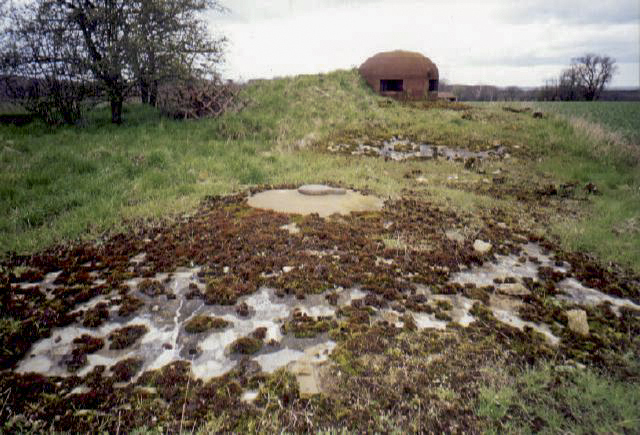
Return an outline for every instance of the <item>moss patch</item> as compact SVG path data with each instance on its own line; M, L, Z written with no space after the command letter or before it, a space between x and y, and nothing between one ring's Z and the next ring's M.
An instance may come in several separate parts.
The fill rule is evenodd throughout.
M111 342L109 349L124 349L130 346L150 330L144 325L132 325L118 329L112 332L108 337Z
M223 329L231 325L231 323L221 318L213 317L204 315L200 315L195 317L188 321L185 325L185 331L188 333L193 334L205 332L211 330L218 330Z
M263 344L262 340L252 337L242 337L237 339L229 345L229 353L234 354L251 355L256 353L262 348Z

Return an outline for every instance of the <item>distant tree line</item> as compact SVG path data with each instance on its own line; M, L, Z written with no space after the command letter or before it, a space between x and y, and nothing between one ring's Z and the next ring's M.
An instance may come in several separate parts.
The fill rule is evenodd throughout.
M616 71L615 60L607 56L588 54L573 59L570 67L562 71L559 77L547 80L544 86L537 88L524 89L516 86L504 87L499 87L487 85L456 85L448 84L446 80L442 80L438 90L452 92L461 101L568 101L591 100L640 100L640 90L610 90L606 89Z
M133 94L139 95L143 102L155 106L158 102L158 91L163 84L205 79L215 76L216 66L222 59L224 38L214 38L209 34L203 14L211 10L222 11L222 7L217 0L34 0L19 4L0 0L0 34L0 74L5 92L34 112L43 112L50 122L74 123L80 118L83 107L88 101L106 98L110 102L112 123L122 123L122 111L124 99Z

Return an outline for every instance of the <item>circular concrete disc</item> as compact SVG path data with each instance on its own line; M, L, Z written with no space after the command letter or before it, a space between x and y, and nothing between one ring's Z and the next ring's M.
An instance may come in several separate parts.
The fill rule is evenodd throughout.
M323 217L327 217L335 213L346 215L352 212L365 211L378 211L382 209L384 203L381 199L374 196L365 196L352 190L348 190L343 194L317 195L308 195L302 194L297 190L272 190L261 192L248 198L248 205L255 208L277 211L277 212L306 215L316 213Z
M336 188L329 186L317 184L312 184L308 185L304 185L298 188L298 192L304 195L318 196L329 195L342 195L346 194L346 190L341 188Z

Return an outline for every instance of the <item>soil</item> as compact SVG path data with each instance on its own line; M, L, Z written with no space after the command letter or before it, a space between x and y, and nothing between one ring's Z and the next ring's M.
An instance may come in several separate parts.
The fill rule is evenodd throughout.
M95 244L60 246L29 256L11 256L0 267L0 304L13 326L0 331L0 384L1 420L6 431L126 431L155 425L167 431L200 430L206 421L216 431L315 431L340 427L360 431L419 431L474 432L483 426L472 407L487 367L521 368L540 361L577 362L630 381L640 381L640 311L622 306L617 315L607 303L585 306L569 301L549 303L564 279L571 278L602 293L640 303L640 278L619 267L605 267L585 254L568 252L523 225L518 217L497 209L483 209L479 215L464 215L433 203L418 193L406 190L402 199L386 202L382 210L322 218L318 215L294 216L248 207L245 194L207 198L194 215L166 224L138 224L131 230ZM38 340L52 336L52 330L79 322L93 329L115 319L130 318L148 303L135 296L130 280L142 278L142 291L161 308L170 297L157 283L157 275L198 264L202 288L190 288L189 298L217 305L232 305L265 286L303 302L318 297L335 307L335 317L300 311L281 326L281 333L301 340L329 336L336 344L322 373L322 395L302 396L295 376L284 368L267 374L247 356L279 343L265 343L266 332L258 329L229 346L237 363L228 373L205 382L193 376L190 361L183 360L141 373L141 362L133 356L108 369L99 365L83 376L75 374L89 355L109 341L109 349L129 348L148 332L145 324L116 329L106 337L80 336L67 360L71 376L51 377L13 370ZM538 244L556 263L566 265L566 272L542 268L537 279L517 279L529 292L514 296L500 295L496 288L503 284L516 284L514 276L505 276L482 286L451 282L452 276L509 255L530 262L523 249L528 243ZM498 320L492 307L497 298L517 308L524 321L545 323L560 340L556 347L530 326L515 327ZM586 310L591 333L587 336L574 335L567 327L565 311L574 307ZM470 299L472 321L466 326L453 322L458 314L451 300L435 295ZM221 325L211 318L194 322L195 334ZM344 289L357 288L365 295L340 303ZM472 248L476 239L492 244L493 250L482 255ZM460 241L448 239L447 231L473 235ZM443 322L440 329L419 327L424 321ZM85 310L78 308L98 297L107 299ZM254 401L242 401L244 392L259 391ZM272 189L291 189L295 186L264 186L250 193ZM402 240L403 247L390 247L384 240ZM300 230L294 235L286 229L293 221ZM512 195L512 190L497 187L496 194ZM378 314L386 310L395 312L384 318ZM49 277L55 280L55 286L44 285ZM521 200L529 202L532 189ZM144 253L143 261L130 261ZM44 283L25 287L24 282ZM17 276L13 270L29 270Z

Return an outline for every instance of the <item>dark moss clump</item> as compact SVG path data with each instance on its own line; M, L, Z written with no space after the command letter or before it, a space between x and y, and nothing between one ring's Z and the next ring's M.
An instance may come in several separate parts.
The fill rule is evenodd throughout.
M256 338L250 337L243 337L236 340L230 344L229 348L229 352L233 354L238 354L249 355L257 353L261 349L263 345L262 340Z
M132 325L113 331L108 337L111 342L109 349L114 350L124 349L132 345L137 340L149 331L145 325Z
M259 340L263 340L266 338L267 332L267 328L265 327L259 327L254 330L251 334L252 337L257 339Z
M333 306L337 306L339 295L335 292L329 292L325 297L329 304Z
M237 306L235 310L238 315L242 317L248 317L250 314L250 309L247 303L243 302Z
M139 310L145 304L141 300L130 296L125 294L122 298L118 312L118 315L122 317L127 317Z
M435 318L442 321L450 321L452 320L451 316L446 313L442 311L439 311L435 313Z
M240 278L233 276L227 275L223 277L210 279L207 285L204 297L205 297L205 303L209 305L219 304L220 305L234 305L241 296L252 293L256 290L255 284L241 280Z
M224 329L232 323L220 318L203 315L200 315L193 318L185 324L185 331L190 334L201 333L210 330L215 330Z
M194 389L200 381L194 381L191 376L191 363L187 361L177 361L167 365L160 369L151 371L145 371L140 377L137 383L139 385L144 385L156 387L158 395L164 400L174 405L171 409L179 413L181 405L175 405L184 399L188 384Z
M417 329L417 325L412 315L408 313L406 313L400 318L404 325L404 328L409 331L416 331Z
M77 338L72 341L77 347L83 349L87 354L93 353L101 349L104 345L104 340L100 338L95 337L85 334L81 335L83 336Z
M311 338L337 327L338 325L336 321L329 318L317 317L319 318L310 317L305 313L299 312L295 312L292 320L283 324L281 328L283 334L293 333L296 338Z
M284 369L280 369L274 373L262 387L256 400L256 405L261 406L265 406L267 410L273 412L278 411L277 407L282 406L289 406L298 399L300 395L298 387L298 383L294 375ZM273 397L276 397L278 400L274 402Z
M163 285L159 282L154 280L146 279L140 282L138 286L138 290L144 294L151 297L155 297L161 295L165 293L165 289Z
M129 358L124 360L120 361L110 368L113 373L113 377L116 382L126 382L130 380L133 376L139 372L143 365L143 360L136 358Z
M452 309L453 307L450 301L444 300L437 300L436 302L436 306L439 310L448 311Z
M104 342L102 339L85 334L73 340L74 347L72 351L63 357L62 362L66 365L68 372L74 372L86 365L88 360L86 355L93 353L99 350L104 346Z
M490 300L490 295L486 289L482 287L465 287L464 294L467 298L472 299L478 300L482 302L487 305L489 304Z
M198 298L203 298L204 295L202 293L196 284L192 282L192 283L189 284L187 294L186 292L185 297L189 300Z
M15 282L24 282L35 283L44 280L44 273L39 270L31 268L18 272L10 274L10 281Z
M109 314L108 307L106 303L103 302L98 304L94 307L86 311L83 321L83 326L93 328L99 327L101 325L107 320L109 319Z

